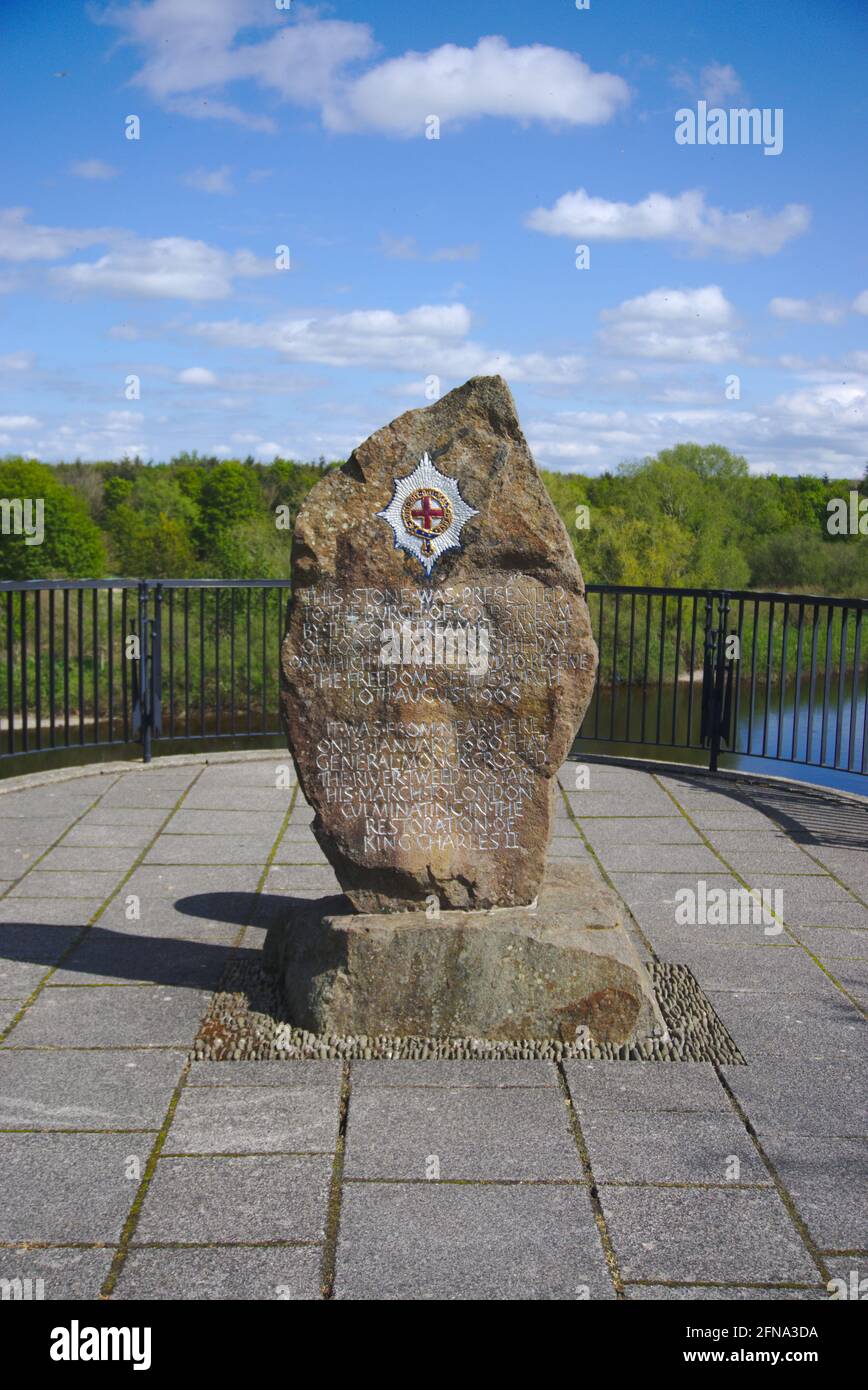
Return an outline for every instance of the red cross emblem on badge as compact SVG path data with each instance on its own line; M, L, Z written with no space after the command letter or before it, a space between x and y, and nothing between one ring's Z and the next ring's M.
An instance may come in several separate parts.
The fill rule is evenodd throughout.
M479 513L462 499L457 479L441 472L425 453L412 473L393 480L393 495L389 505L375 515L390 523L396 547L405 550L419 561L429 576L436 561L447 551L461 548L461 530L465 522Z

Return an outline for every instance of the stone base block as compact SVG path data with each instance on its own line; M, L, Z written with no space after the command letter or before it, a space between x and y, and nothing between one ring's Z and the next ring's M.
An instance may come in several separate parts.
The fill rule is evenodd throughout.
M294 905L287 922L270 927L265 946L265 965L279 976L290 1023L318 1034L465 1037L505 1040L552 1038L572 1042L583 1027L595 1043L639 1042L665 1029L650 979L624 927L618 898L583 865L566 862L550 865L536 906L465 911L335 915L335 898Z

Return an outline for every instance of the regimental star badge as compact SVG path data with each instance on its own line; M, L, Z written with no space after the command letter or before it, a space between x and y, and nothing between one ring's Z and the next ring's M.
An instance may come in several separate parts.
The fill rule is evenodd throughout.
M393 497L388 506L375 515L389 522L394 535L396 548L402 548L417 558L429 576L437 560L447 551L461 546L460 535L464 523L477 514L477 510L467 505L461 497L457 480L441 473L431 462L426 451L413 473L394 480Z

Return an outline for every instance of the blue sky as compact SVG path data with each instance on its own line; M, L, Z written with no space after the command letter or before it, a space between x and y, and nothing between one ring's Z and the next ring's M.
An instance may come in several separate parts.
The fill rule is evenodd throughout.
M867 11L860 0L656 3L609 0L476 3L276 5L274 0L143 0L140 4L5 0L0 8L2 160L0 207L0 451L53 459L166 458L185 449L230 456L342 457L380 424L479 373L499 371L513 387L526 435L541 466L597 473L684 439L722 443L745 454L754 470L858 477L868 460L868 265L865 159ZM769 156L760 144L676 144L676 110L708 106L783 111L783 150ZM125 138L127 116L140 118L140 139ZM589 268L576 268L576 246L589 247ZM439 117L439 139L426 138L427 117ZM128 377L140 378L140 399L128 398ZM275 265L280 246L289 247L289 269Z

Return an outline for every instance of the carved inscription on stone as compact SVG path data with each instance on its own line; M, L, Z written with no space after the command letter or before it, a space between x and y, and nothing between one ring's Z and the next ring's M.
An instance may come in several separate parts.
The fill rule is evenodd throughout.
M526 448L507 386L498 378L476 378L428 408L409 412L373 435L313 490L297 518L293 554L294 585L282 655L282 712L303 792L316 811L313 831L357 910L400 910L407 907L478 908L529 903L540 886L551 824L553 776L567 753L593 689L596 656L580 574L569 539Z

